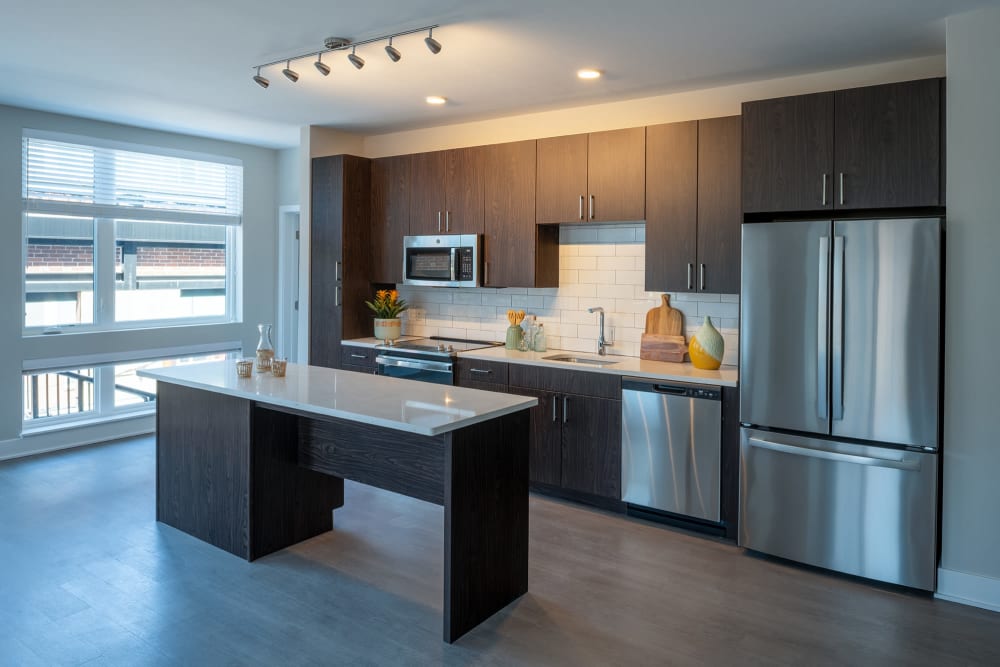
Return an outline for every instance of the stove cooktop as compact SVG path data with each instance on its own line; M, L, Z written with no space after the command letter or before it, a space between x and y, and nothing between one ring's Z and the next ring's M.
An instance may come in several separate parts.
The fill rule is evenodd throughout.
M458 339L439 337L429 337L398 342L392 345L378 345L377 349L387 353L396 351L405 352L415 352L448 356L454 356L461 352L503 345L503 343L498 342Z

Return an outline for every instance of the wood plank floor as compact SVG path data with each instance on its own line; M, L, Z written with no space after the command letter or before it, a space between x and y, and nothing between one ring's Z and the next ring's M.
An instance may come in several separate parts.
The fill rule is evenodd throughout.
M441 641L443 513L439 507L350 483L344 508L335 513L335 531L250 564L154 521L154 443L149 437L0 464L0 665L213 665L217 664L306 665L826 665L1000 665L1000 615L748 555L729 544L536 497L531 500L530 593L450 647Z

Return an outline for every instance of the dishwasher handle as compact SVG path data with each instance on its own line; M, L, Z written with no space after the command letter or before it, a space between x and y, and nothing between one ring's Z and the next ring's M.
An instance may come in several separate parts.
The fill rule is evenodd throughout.
M622 377L622 391L626 391L661 394L671 396L708 400L721 400L722 392L720 386L683 382L665 382L652 379L633 377Z
M685 387L666 385L659 385L652 385L651 389L653 392L667 394L684 396L683 395L688 395L689 389Z

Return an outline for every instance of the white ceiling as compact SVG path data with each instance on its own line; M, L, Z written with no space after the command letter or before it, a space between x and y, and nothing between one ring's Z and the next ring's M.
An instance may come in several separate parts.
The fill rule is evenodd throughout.
M5 4L0 30L0 103L275 147L297 146L300 125L325 125L358 132L374 133L738 82L944 52L944 17L987 4L988 0L495 0L284 0L176 0L152 2L129 0L15 0ZM321 48L325 36L336 35L359 39L439 22L435 35L444 46L439 56L428 53L419 34L394 40L404 59L391 64L379 43L358 49L368 64L357 72L342 53L326 57L334 72L324 80L307 59L293 66L302 76L296 85L285 80L278 65L264 72L272 84L266 91L251 82L252 65ZM607 75L596 82L578 81L574 72L585 65L603 70ZM448 97L446 107L430 107L422 100L431 93Z

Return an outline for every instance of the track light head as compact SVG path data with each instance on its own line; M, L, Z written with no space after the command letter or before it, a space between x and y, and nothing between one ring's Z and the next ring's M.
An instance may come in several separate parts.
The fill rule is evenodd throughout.
M388 45L384 48L389 58L394 62L398 62L402 57L401 52L392 45L392 37L390 37Z
M252 77L254 82L258 84L261 88L267 89L270 83L268 79L264 77L260 74L261 67L257 67L257 73Z
M317 53L317 60L313 63L318 72L325 77L329 75L332 69L329 66L322 62L322 53Z
M430 28L428 36L424 40L427 47L432 54L437 54L441 52L442 47L440 43L433 38L433 28Z
M356 47L352 47L352 53L348 55L348 59L355 68L359 70L364 67L365 63L364 59L356 55Z
M290 60L286 62L286 67L281 71L287 79L294 83L298 81L299 77L299 74L290 68Z

